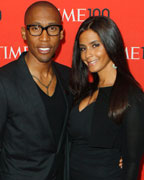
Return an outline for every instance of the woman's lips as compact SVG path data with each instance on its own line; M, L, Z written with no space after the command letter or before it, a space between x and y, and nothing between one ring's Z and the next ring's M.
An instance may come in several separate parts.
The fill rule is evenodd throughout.
M88 63L88 66L92 66L96 64L98 60L94 60L86 63Z

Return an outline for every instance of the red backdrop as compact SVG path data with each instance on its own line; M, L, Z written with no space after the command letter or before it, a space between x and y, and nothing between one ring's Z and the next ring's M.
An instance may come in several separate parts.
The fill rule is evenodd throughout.
M64 0L51 0L51 2L55 4L59 10L63 18L63 24L65 31L65 40L63 43L56 61L66 65L71 66L71 61L73 44L75 35L78 28L82 21L91 15L102 15L109 16L116 22L120 29L124 38L125 43L126 47L126 51L127 57L131 72L142 86L144 89L144 38L143 34L144 30L144 15L143 11L144 1L142 0L126 0L100 0L80 0L82 1L74 0L70 1ZM17 59L21 53L23 51L27 50L27 46L24 43L21 37L20 29L23 24L23 19L26 8L32 3L36 0L1 0L0 3L0 67L8 63L13 60ZM143 170L139 179L144 180L144 170Z

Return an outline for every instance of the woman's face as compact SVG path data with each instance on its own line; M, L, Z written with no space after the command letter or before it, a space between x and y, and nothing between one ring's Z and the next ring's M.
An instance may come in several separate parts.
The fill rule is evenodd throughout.
M100 38L97 33L90 29L89 29L85 31L80 35L79 41L79 45L80 47L81 57L82 61L86 64L90 72L96 72L98 73L103 72L112 68L112 64L113 64L106 51L102 43Z

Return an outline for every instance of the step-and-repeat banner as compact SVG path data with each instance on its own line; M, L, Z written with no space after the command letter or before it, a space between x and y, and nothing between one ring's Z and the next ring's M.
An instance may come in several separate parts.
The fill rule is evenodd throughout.
M70 0L72 1L64 0L51 0L52 3L56 5L60 12L62 16L63 24L65 31L65 39L62 44L61 48L58 50L59 54L56 59L57 62L70 66L71 66L72 52L75 35L80 24L88 17L94 15L101 15L108 16L114 20L117 24L121 31L125 41L126 49L125 49L128 62L132 73L137 80L142 86L144 88L144 32L144 12L143 14L144 0L81 0ZM22 40L20 31L22 26L24 25L24 14L27 7L36 0L0 0L0 67L18 58L21 53L22 52L27 50L27 46ZM141 169L141 180L144 180L144 171L142 166Z

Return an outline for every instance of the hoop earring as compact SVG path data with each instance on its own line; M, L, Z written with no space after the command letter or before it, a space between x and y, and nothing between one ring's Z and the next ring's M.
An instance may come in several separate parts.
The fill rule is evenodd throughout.
M112 67L115 69L117 69L117 66L113 63Z

